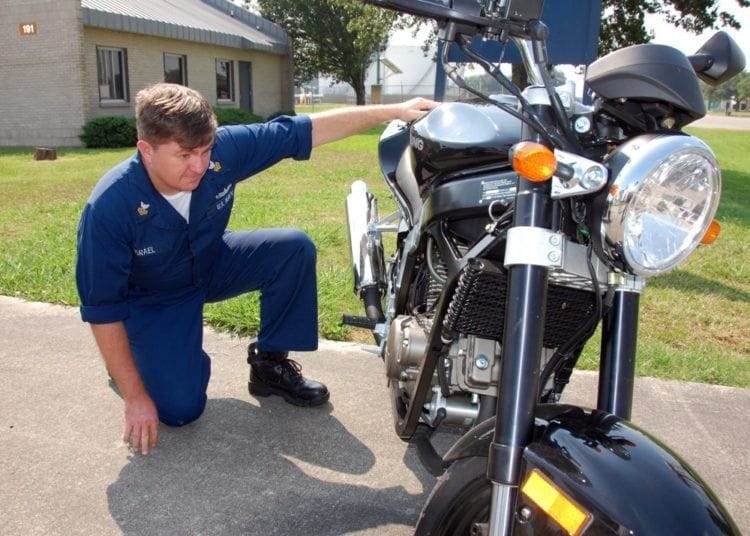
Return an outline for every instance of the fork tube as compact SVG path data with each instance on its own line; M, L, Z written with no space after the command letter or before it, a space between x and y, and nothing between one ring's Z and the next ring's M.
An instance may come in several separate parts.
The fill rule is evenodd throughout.
M600 369L597 408L629 420L631 415L634 382L639 303L640 293L626 290L617 290L615 294L614 302L603 323L600 359Z
M523 451L533 438L534 417L537 400L547 294L548 267L529 264L519 264L508 266L508 288L501 364L494 435L489 451L487 466L487 477L492 483L492 498L490 506L489 536L505 536L512 532L514 510L521 477ZM521 226L550 228L549 194L550 182L534 183L519 176L512 227ZM552 112L545 90L538 88L527 88L526 97L543 121L552 121ZM524 124L520 139L541 142L541 137Z
M509 266L509 282L504 331L500 381L494 437L489 454L487 476L493 483L493 502L491 506L490 535L509 534L512 523L512 515L521 473L522 452L532 439L535 409L537 401L540 361L546 304L548 271L546 267L526 264ZM549 227L547 183L538 184L519 179L514 226Z

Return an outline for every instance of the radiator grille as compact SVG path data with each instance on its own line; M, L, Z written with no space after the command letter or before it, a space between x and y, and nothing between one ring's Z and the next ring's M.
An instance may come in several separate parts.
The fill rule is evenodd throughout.
M464 269L458 283L444 320L445 327L458 332L500 341L503 334L505 307L507 296L507 273L486 260L473 259ZM557 348L568 340L571 336L595 311L595 297L592 292L550 284L548 294L543 343L546 348Z

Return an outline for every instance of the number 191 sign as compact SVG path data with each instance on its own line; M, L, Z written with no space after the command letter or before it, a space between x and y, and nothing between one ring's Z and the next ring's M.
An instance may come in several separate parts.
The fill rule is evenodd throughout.
M19 32L21 36L31 36L37 34L37 26L36 22L27 22L19 24Z

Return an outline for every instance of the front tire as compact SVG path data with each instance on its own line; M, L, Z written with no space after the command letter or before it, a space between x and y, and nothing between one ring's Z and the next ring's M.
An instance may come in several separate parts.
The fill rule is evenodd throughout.
M490 481L486 478L487 457L474 457L460 459L452 464L440 478L433 489L420 515L415 532L416 536L454 536L471 535L473 523L484 523L488 522L492 489Z

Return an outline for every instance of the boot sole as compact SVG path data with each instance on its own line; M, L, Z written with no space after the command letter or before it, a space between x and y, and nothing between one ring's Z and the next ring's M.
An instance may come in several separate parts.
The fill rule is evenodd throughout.
M312 399L303 399L294 397L284 390L252 382L248 382L248 389L250 394L259 397L267 397L273 395L281 396L286 402L299 407L312 407L321 405L329 401L330 393L326 393L324 396Z

